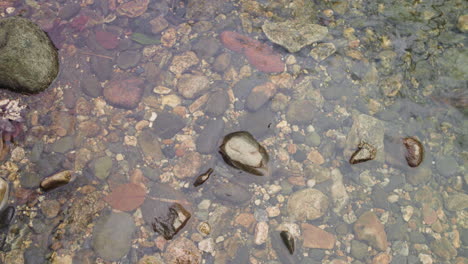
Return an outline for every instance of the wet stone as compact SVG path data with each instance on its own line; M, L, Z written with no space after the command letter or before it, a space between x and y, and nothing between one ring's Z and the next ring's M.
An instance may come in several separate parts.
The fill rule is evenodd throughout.
M458 164L455 158L451 156L441 156L443 157L438 157L436 160L436 168L439 173L443 176L448 177L454 174L458 169Z
M54 200L43 200L45 201L41 202L40 207L43 214L48 218L52 218L58 215L58 214L60 210L60 204L58 201Z
M309 123L313 120L316 110L312 101L306 100L301 100L299 101L294 101L290 104L286 113L286 117L288 121L292 124L302 124Z
M197 55L199 57L203 59L208 60L214 57L214 56L218 51L220 47L220 44L218 40L212 37L203 37L199 39L198 39L196 43L194 44L192 49Z
M266 83L255 87L254 87L251 92L248 96L246 100L246 107L251 111L256 111L272 98L276 92L276 87L273 83L269 82Z
M67 136L61 138L52 144L52 151L59 153L65 153L73 149L74 145L74 138L71 136Z
M158 16L150 21L151 28L151 32L154 34L157 34L164 30L169 24L167 20L163 17L162 16Z
M358 218L354 225L354 231L358 239L367 241L372 246L384 252L388 247L387 236L383 225L374 213L370 211L367 211Z
M264 147L259 144L250 133L243 131L239 131L226 135L220 148L220 153L227 164L233 167L262 177L268 170L267 165L269 157Z
M62 7L59 12L58 15L61 19L67 20L74 17L75 16L80 12L81 8L80 4L76 3L70 3L72 4L68 4Z
M334 245L335 245L336 239L334 235L311 224L303 223L302 226L302 231L304 239L303 246L309 248L329 249L333 249Z
M298 20L294 21L276 22L276 23L267 21L263 24L262 28L267 37L273 42L278 44L286 48L289 52L293 53L298 51L302 48L306 46L315 42L321 41L328 34L328 30L326 27L314 24L312 24L308 21L304 20ZM296 36L302 36L299 38Z
M208 154L213 153L218 145L218 143L222 136L224 131L225 124L222 118L220 118L215 120L211 120L206 124L204 128L200 133L196 141L196 147L197 151L203 154Z
M235 205L240 204L247 203L245 202L249 201L252 196L252 194L246 189L248 188L232 183L223 183L218 185L214 188L213 193L217 198L221 200Z
M150 130L148 129L144 129L137 137L138 145L143 153L145 157L145 159L151 162L158 162L164 158L164 155L161 149L161 147L157 136L153 134L154 133Z
M291 195L288 201L287 209L289 214L297 220L301 221L306 220L313 220L319 218L325 214L328 209L329 203L328 198L323 193L316 189L308 188L296 192Z
M167 246L166 250L163 255L165 263L181 263L200 264L202 261L202 256L200 251L192 241L184 237L179 237L173 241Z
M335 53L336 49L335 45L332 43L320 43L314 48L310 51L310 56L316 60L316 61L320 62L324 60L330 56L331 55Z
M445 206L448 210L453 211L462 211L468 208L468 194L462 193L456 193L448 196L445 200Z
M142 52L130 50L132 51L125 51L120 53L117 57L117 63L118 67L125 70L133 67L137 65L139 62L141 58L141 53Z
M255 112L248 112L240 118L240 123L242 131L243 130L249 131L254 137L259 138L263 138L274 133L274 124L276 124L275 113L268 108L263 107Z
M37 93L42 91L49 87L58 74L59 68L59 63L57 50L45 32L35 23L25 18L14 16L0 19L0 87L22 93Z
M208 115L215 117L218 116L223 115L229 106L230 100L229 102L229 97L226 91L222 90L218 90L218 91L213 92L210 96L206 104L205 111Z
M153 126L155 131L157 135L164 139L172 138L174 136L181 130L186 126L185 121L179 116L178 115L167 112L160 112L162 113L158 113L158 115L155 121Z
M435 239L430 245L431 248L434 253L438 256L445 260L449 260L455 258L457 255L457 251L453 246L450 240L449 240L445 237L444 237L440 239Z
M354 258L361 259L361 260L365 259L368 254L368 250L367 252L368 247L366 244L356 240L352 240L351 243L351 254Z
M62 171L46 178L41 181L40 185L43 190L48 191L59 187L68 184L72 179L72 171Z
M144 90L143 86L144 82L141 78L133 77L126 79L122 76L114 79L106 84L103 91L104 97L106 100L106 102L113 106L118 108L129 109L133 109L137 107L141 100Z
M213 70L220 73L225 71L229 66L231 63L231 54L229 53L222 53L215 58L213 65Z
M35 246L30 246L25 250L23 254L24 258L24 263L27 264L45 264L46 262L45 256L46 254L45 250L37 247Z
M117 261L129 252L131 245L131 241L135 226L132 216L126 213L121 212L119 213L110 213L110 214L101 216L97 221L93 231L93 236L92 245L95 252L101 257L109 261Z
M166 240L170 240L184 227L191 217L191 214L181 205L177 203L173 203L169 208L166 215L156 217L152 223L153 230L158 233L162 235Z
M98 97L102 95L102 91L103 89L97 78L93 75L90 76L85 77L87 78L82 79L80 83L82 91L87 95L94 98Z
M106 179L109 175L113 165L113 162L111 158L107 156L103 156L96 159L93 164L93 170L94 176L102 180Z
M94 74L97 76L98 80L102 82L110 79L112 75L113 68L113 64L112 60L95 56L91 56L91 68Z
M183 74L179 80L178 79L177 87L180 94L187 99L192 99L196 98L208 90L209 90L210 86L209 79L205 76L201 75Z

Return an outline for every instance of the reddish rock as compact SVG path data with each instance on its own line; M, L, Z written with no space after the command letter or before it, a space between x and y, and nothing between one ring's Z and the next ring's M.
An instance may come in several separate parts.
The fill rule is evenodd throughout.
M170 264L187 263L194 264L198 264L202 262L202 258L201 253L192 241L184 237L179 237L168 245L166 251L163 255L166 264Z
M115 107L127 109L132 109L136 108L142 97L143 91L143 87L141 87L144 81L138 78L130 78L123 80L113 80L108 83L105 87L103 93L106 100L109 104Z
M95 32L96 40L100 45L106 49L114 49L119 43L118 36L112 33L105 31L103 31L99 30Z
M250 213L240 213L235 219L235 225L237 226L239 225L245 227L250 233L253 229L253 225L254 225L256 221L254 215Z
M334 235L323 230L315 226L310 224L306 223L302 224L302 230L304 238L304 241L303 246L308 248L329 249L333 249L334 245L335 245L336 239Z
M260 44L259 42L248 37L235 32L229 31L225 31L220 34L220 39L224 46L229 49L235 52L242 53L244 52L244 49L250 46L254 46Z
M391 256L389 254L385 253L380 253L374 257L372 261L372 264L389 264L391 260Z
M274 73L283 72L285 67L284 63L281 59L281 56L273 52L272 48L263 44L263 45L250 48L246 49L244 53L246 56L250 64L259 70L266 73Z
M354 231L358 239L368 241L370 245L382 251L386 250L388 246L387 238L384 226L373 212L367 211L359 217L359 219L355 222L354 227Z
M238 53L243 53L247 58L250 64L259 70L268 73L283 72L285 65L281 58L279 54L275 53L271 47L258 41L248 37L235 32L229 31L225 31L220 34L220 39L224 46L229 49Z

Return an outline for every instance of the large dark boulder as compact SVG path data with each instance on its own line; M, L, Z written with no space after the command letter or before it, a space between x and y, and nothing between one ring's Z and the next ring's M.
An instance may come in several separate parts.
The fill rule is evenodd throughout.
M38 25L29 20L19 17L0 18L0 88L8 89L20 93L37 93L46 89L57 76L59 69L58 53L55 47L45 32L40 29Z

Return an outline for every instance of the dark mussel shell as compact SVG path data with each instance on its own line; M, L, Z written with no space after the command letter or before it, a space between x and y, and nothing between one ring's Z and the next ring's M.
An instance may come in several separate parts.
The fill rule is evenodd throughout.
M350 158L349 162L352 164L356 164L375 159L377 151L375 147L365 142L361 142L358 146L358 149L354 152Z
M292 256L293 252L294 253L295 248L294 237L287 231L282 231L280 234L281 237L283 242Z
M423 160L424 154L424 149L420 141L412 137L407 137L403 139L403 143L406 149L405 158L407 162L410 167L416 167L420 165Z
M208 180L208 179L211 175L213 173L213 169L211 168L209 168L206 172L198 176L193 184L194 187L197 187L204 183L204 182Z

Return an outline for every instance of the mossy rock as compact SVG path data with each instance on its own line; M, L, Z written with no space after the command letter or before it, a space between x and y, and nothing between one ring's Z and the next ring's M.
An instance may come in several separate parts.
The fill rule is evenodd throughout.
M59 68L58 54L57 50L45 32L40 29L38 25L27 19L19 17L10 17L8 18L0 19L0 88L8 89L20 93L37 93L42 91L49 87L58 74Z

